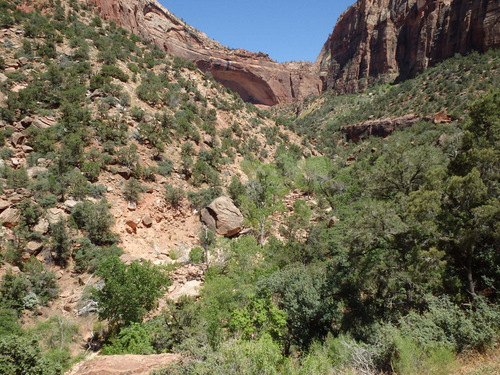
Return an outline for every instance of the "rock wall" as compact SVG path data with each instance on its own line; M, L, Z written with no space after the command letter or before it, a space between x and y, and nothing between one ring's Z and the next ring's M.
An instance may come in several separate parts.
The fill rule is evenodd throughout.
M413 76L433 64L453 56L457 53L464 54L473 51L484 52L489 49L500 47L500 0L359 0L341 15L332 33L325 44L316 62L316 66L323 82L323 90L333 89L340 93L353 92L365 89L368 84L380 77L405 79Z
M272 105L283 103L290 103L321 92L322 84L315 70L315 65L311 63L280 64L270 59L268 55L263 53L255 53L240 49L232 50L209 38L204 34L183 22L155 0L87 0L97 6L98 11L102 18L114 21L120 26L156 44L172 55L192 61L203 71L210 71L216 80L238 93L244 100L255 104Z

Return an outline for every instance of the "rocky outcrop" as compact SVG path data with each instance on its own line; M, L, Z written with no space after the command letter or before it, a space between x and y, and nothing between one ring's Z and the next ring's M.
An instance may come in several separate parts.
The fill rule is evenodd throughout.
M339 93L354 92L364 89L378 77L406 79L434 64L456 54L464 54L474 51L484 52L489 49L500 47L500 0L360 0L341 15L332 33L325 44L316 62L317 67L323 82L323 89L333 89Z
M201 211L201 219L206 225L216 230L217 234L227 237L231 237L239 233L243 228L243 217L240 211L234 204L230 198L226 197L220 197L211 202L206 208Z
M412 114L407 115L395 118L389 118L370 120L360 124L345 126L340 129L346 136L347 140L352 140L353 142L357 142L362 139L372 136L386 137L397 130L412 126L421 119L419 116Z
M4 226L10 228L17 226L21 219L19 210L15 208L10 207L1 212L0 217L0 223Z
M98 356L92 360L78 363L71 371L66 374L70 375L149 375L151 371L160 369L169 365L179 360L180 356L176 354L155 354L153 355L120 355Z
M171 55L192 61L203 71L210 71L215 79L241 96L243 100L257 104L272 105L300 100L310 95L318 95L321 90L321 81L314 70L315 66L311 63L292 63L280 64L270 59L268 55L263 53L255 53L240 49L232 50L209 38L204 34L183 22L155 0L88 0L96 5L99 13L104 19L115 21L118 25L158 45Z

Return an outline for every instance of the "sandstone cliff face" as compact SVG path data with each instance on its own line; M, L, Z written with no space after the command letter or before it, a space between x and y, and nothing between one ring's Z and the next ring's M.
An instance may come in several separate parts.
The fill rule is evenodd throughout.
M361 91L377 77L384 75L391 78L408 78L436 63L452 56L457 53L463 54L476 50L482 52L492 48L500 48L500 0L360 0L341 15L332 33L325 44L316 62L323 81L323 90L332 88L340 93Z
M120 26L156 44L172 55L192 61L203 71L210 71L215 79L227 87L240 94L243 100L257 104L272 105L300 100L310 95L318 95L321 91L321 81L316 73L314 64L307 63L280 64L270 59L267 54L250 52L240 49L232 50L209 38L204 34L186 24L166 9L155 0L88 0L96 5L102 18L114 21Z

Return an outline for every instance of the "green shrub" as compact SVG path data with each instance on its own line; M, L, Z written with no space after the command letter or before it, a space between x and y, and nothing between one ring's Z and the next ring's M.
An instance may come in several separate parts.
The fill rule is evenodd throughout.
M51 362L43 356L37 338L21 337L10 335L0 337L0 373L7 375L32 374L43 375L61 375L62 369L60 365Z
M97 269L96 274L103 279L105 284L102 289L93 291L92 296L99 304L99 315L100 319L108 319L112 327L127 325L134 323L140 323L146 314L157 306L157 301L165 292L170 283L168 277L160 267L156 266L149 262L140 263L134 260L130 265L124 264L118 257L114 256L102 261Z
M131 178L131 179L127 181L123 190L123 192L124 196L127 201L136 203L138 202L140 198L140 194L144 193L146 191L146 187L144 186L138 181L134 178Z
M114 220L113 216L109 212L109 203L104 199L94 204L94 203L87 201L79 203L74 207L71 214L71 218L78 228L84 231L89 239L96 245L109 245L117 241L117 236L110 231L110 228Z
M59 291L56 282L55 274L46 270L43 265L35 258L31 258L25 265L26 273L22 273L14 275L10 269L3 277L0 287L1 296L0 301L0 305L12 310L20 311L24 309L34 309L38 304L45 305L51 300L57 297Z
M192 184L199 187L202 183L206 183L212 186L219 186L220 184L219 173L214 168L204 161L198 160L195 164L193 168L192 177Z
M176 364L172 365L164 370L156 371L151 374L156 375L179 374L211 374L228 375L232 374L253 375L275 375L289 373L288 367L288 363L282 355L279 345L274 342L267 336L265 335L259 339L254 341L245 341L233 339L227 341L221 344L220 348L214 352L206 351L202 356L203 360L197 358Z
M183 189L174 187L168 184L165 184L165 197L167 201L174 209L178 209L181 202L184 198L185 197L185 193Z
M154 349L151 343L151 327L141 323L133 323L129 326L121 328L121 329L117 336L110 339L110 343L104 346L102 350L102 354L107 355L116 355L131 354L146 355L154 353Z
M22 167L18 169L13 169L8 166L4 166L2 172L0 175L7 180L6 182L6 186L11 189L24 188L28 187L29 181L30 181L27 172L26 168Z
M222 195L222 190L218 187L213 187L215 188L203 189L198 192L194 192L190 191L188 193L188 198L193 206L195 208L199 211L204 208L208 205L215 199Z
M455 355L450 349L444 346L423 348L415 342L406 337L400 336L395 338L396 355L393 361L393 367L399 375L418 375L422 374L437 375L446 375L450 373L450 367L454 361Z
M105 76L106 77L111 77L116 78L123 82L127 82L129 78L130 77L119 68L113 65L103 65L101 69L101 75Z
M205 254L204 250L200 247L196 246L198 247L195 247L190 250L189 257L190 262L198 264L204 262Z
M158 173L163 176L167 176L170 175L174 168L173 163L170 159L166 158L163 158L162 160L158 162Z
M90 89L93 90L99 89L103 87L106 84L110 83L113 79L109 76L105 76L101 74L97 74L93 76L92 76L90 80Z
M99 247L95 245L88 238L84 237L78 240L79 246L73 251L72 256L75 262L75 271L79 273L85 273L83 272L93 273L98 267L103 260L111 256L119 256L123 254L123 250L115 245Z
M66 221L61 215L58 221L50 226L51 238L51 244L52 250L55 255L56 261L61 265L66 265L71 251L71 243L70 238L68 232L66 228Z
M31 286L29 281L24 274L14 275L12 271L9 268L6 273L2 278L2 281L0 285L0 299L1 305L6 308L14 310L19 312L21 310L25 308L24 299L28 293L29 287Z
M31 257L25 265L26 276L30 283L29 291L35 294L39 303L46 306L48 302L54 299L58 296L59 290L57 286L56 276L55 276L54 272L48 271L42 263L35 258Z
M42 349L44 352L44 357L54 364L56 364L66 369L70 366L70 354L69 345L76 342L78 335L78 325L59 315L52 315L49 319L39 322L34 328L29 331L30 335L38 338Z
M487 303L482 297L476 297L472 306L466 309L462 309L450 301L448 297L431 298L428 310L422 314L411 313L401 320L400 329L403 337L410 338L422 347L430 345L449 347L458 352L468 349L484 350L496 341L500 332L498 324L500 320L500 310L499 306Z
M18 322L18 315L16 310L2 307L2 302L0 298L0 337L8 335L15 335L20 336L22 333L22 329Z

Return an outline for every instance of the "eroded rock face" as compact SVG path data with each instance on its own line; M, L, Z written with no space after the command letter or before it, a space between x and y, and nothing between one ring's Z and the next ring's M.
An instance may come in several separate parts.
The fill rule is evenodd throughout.
M393 118L389 118L370 120L360 124L345 126L340 129L346 136L347 140L352 140L353 142L357 142L362 139L372 136L385 137L391 134L395 131L409 127L413 125L420 120L420 116L413 114L409 114L404 116Z
M365 89L369 83L379 76L385 75L389 78L408 78L436 63L459 53L464 54L473 51L483 52L489 49L500 47L500 1L494 0L359 0L341 15L332 33L325 44L316 62L323 81L323 89L333 89L339 93L354 92Z
M210 71L216 80L237 93L246 101L256 104L273 105L280 103L288 103L321 93L321 81L316 73L314 63L290 63L280 64L270 59L267 54L250 52L242 49L232 50L209 38L204 34L186 24L166 9L155 0L87 0L97 5L100 15L105 19L114 21L120 26L156 44L172 55L192 61L203 71Z
M206 225L216 230L218 234L227 237L231 237L239 233L243 228L243 217L240 211L234 204L230 198L226 197L220 197L216 199L201 212L201 219Z

